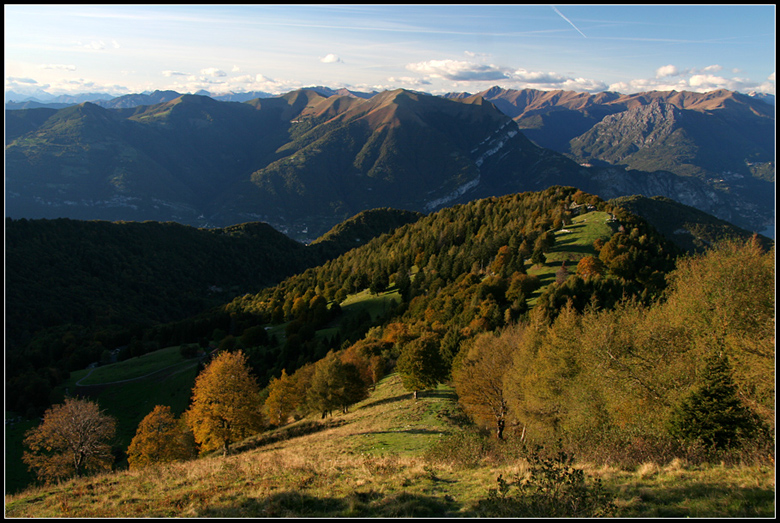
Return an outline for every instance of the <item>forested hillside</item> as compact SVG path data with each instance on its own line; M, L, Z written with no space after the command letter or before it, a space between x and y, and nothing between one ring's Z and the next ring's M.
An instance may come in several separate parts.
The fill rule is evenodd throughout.
M403 223L418 219L416 214L385 209L359 215L312 247L303 245L263 223L246 223L218 229L199 229L174 223L85 221L69 220L5 220L6 304L6 402L16 412L38 412L50 404L50 389L62 381L68 372L105 358L104 352L133 344L134 356L158 347L159 343L143 333L150 327L193 317L242 294L256 291L325 261ZM214 321L228 328L229 317ZM201 334L210 337L215 326Z
M218 227L251 221L264 221L293 238L307 243L358 212L381 207L427 212L476 199L569 184L606 199L635 194L670 197L751 230L763 230L772 218L772 115L757 109L762 102L715 92L711 97L728 109L734 102L739 110L705 109L682 96L652 94L634 97L620 105L592 102L567 108L552 101L528 112L530 119L578 115L593 124L589 132L602 131L576 149L561 151L539 146L524 135L535 130L520 125L488 100L500 101L489 93L454 100L401 89L379 93L367 98L303 88L277 97L224 103L205 96L183 95L151 105L110 109L87 103L60 109L9 110L6 152L7 215L12 217L174 221L200 227ZM546 122L556 137L585 129L564 123ZM648 103L662 97L669 111L654 110ZM677 109L671 101L687 99L686 109ZM610 125L604 112L621 111Z
M275 362L275 373L318 359L331 347L337 348L346 341L357 342L372 324L369 317L353 326L342 325L336 339L316 335L340 316L339 304L348 296L367 289L374 294L393 288L400 298L399 307L373 323L390 322L390 344L400 338L409 341L429 334L448 347L450 364L461 342L481 332L493 330L514 321L526 312L532 299L552 317L571 297L581 310L594 299L607 308L626 296L636 296L647 303L663 291L665 273L672 269L679 250L637 217L605 206L604 201L571 188L556 187L541 192L486 199L446 209L395 230L314 269L310 269L260 293L240 296L225 307L236 323L238 336L243 328L259 324L285 324L286 338L270 346L247 351L265 354L265 361ZM567 254L567 259L545 262L556 243L565 244L567 229L576 215L587 209L590 202L600 208L599 218L610 234ZM593 278L576 273L579 262L587 256L601 260ZM559 277L553 273L564 268L559 284L549 285ZM263 368L258 371L264 375L271 369Z
M197 430L194 447L174 459L186 461L217 447L240 453L319 430L325 439L356 403L364 401L388 372L415 399L445 383L455 391L461 412L435 416L452 424L423 454L428 467L465 467L473 472L519 459L532 460L536 444L595 463L629 470L650 463L767 463L774 444L774 247L757 238L721 241L697 255L686 255L644 220L614 204L570 187L553 187L546 190L485 199L442 210L383 233L366 244L255 293L247 293L189 319L145 329L141 342L167 348L167 359L182 354L175 366L191 368L190 353L209 346L216 350L200 368L232 358L249 374L246 398L237 389L221 390L219 377L207 379L214 400L225 394L249 406L253 428L201 442L205 412L194 406L199 381L193 382L193 401L176 430ZM122 445L114 454L123 457L134 423L141 434L141 406L182 404L180 377L176 388L159 398L141 392L130 409L119 383L100 385L97 395L111 411L133 416L122 421ZM486 497L479 510L512 510L511 498ZM349 432L375 438L374 427L360 425ZM401 401L397 398L370 401L362 408ZM133 357L124 363L122 373L133 373ZM418 412L413 403L393 405ZM158 390L139 383L131 390ZM275 430L289 427L288 437Z

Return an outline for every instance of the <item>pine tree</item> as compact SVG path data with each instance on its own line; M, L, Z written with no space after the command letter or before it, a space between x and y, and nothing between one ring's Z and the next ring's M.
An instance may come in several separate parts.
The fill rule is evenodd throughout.
M706 365L701 386L684 399L673 413L670 422L670 433L687 441L699 440L710 447L723 448L738 446L742 440L758 434L763 428L761 421L748 407L743 404L738 395L738 390L732 378L732 371L727 356L718 354L709 358Z

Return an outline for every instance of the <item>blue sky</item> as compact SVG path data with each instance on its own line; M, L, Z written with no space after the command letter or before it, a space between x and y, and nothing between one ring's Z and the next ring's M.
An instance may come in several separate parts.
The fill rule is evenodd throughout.
M319 85L365 91L406 88L435 93L462 91L475 93L496 85L513 89L638 92L650 90L707 91L721 88L775 94L775 6L771 4L722 6L588 5L236 5L64 5L5 5L5 90L30 94L42 89L52 94L106 92L117 95L160 89L193 92L204 89L213 93L259 91L280 94L301 87Z

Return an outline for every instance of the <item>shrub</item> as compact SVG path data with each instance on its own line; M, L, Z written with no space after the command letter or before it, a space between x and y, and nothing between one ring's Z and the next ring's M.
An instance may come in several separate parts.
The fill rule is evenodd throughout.
M612 495L605 490L598 478L587 482L584 471L573 467L573 456L561 451L550 457L546 457L537 449L529 454L528 459L530 469L527 478L516 475L508 481L499 475L497 479L497 488L489 490L488 497L479 501L475 509L477 515L484 517L602 517L614 515L616 508Z

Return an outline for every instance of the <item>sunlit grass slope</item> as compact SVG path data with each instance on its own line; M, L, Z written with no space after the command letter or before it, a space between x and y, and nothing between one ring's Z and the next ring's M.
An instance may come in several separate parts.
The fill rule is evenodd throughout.
M45 488L33 488L6 498L6 517L373 517L436 516L475 517L475 505L494 487L499 473L506 477L526 472L525 460L501 461L482 459L476 467L426 460L425 450L460 429L450 421L457 408L454 391L443 384L414 401L395 373L381 381L369 398L351 407L349 412L321 420L317 415L238 443L231 456L210 456L188 462L73 480ZM692 467L677 461L667 464L646 464L634 470L620 470L600 465L580 464L590 476L601 478L608 489L616 495L617 516L770 517L774 515L774 468L763 466L726 467L722 466Z

